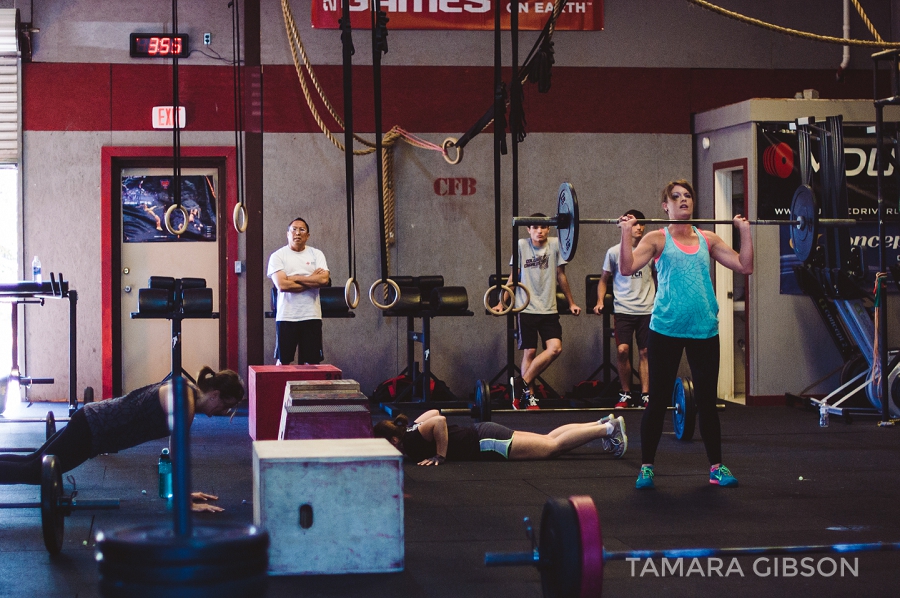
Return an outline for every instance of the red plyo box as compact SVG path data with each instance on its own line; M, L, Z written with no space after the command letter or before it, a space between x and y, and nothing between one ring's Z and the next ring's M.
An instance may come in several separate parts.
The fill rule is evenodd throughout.
M316 365L262 365L248 366L249 434L255 440L277 440L283 406L286 383L295 380L335 380L342 379L342 370L326 363Z

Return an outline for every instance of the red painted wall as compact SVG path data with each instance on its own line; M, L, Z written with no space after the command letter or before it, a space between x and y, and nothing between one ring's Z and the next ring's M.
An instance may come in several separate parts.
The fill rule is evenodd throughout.
M691 114L757 97L790 98L803 89L816 88L824 99L871 99L873 77L869 71L847 71L844 83L836 82L833 70L594 68L553 67L550 93L539 95L535 85L526 84L524 106L528 132L561 133L650 133L689 134ZM172 67L163 65L29 63L24 66L24 129L35 131L127 131L151 129L151 107L172 104ZM465 132L488 109L492 101L493 69L489 67L431 67L403 66L383 68L384 128L398 125L411 132ZM187 111L187 131L228 131L234 129L232 67L206 66L181 66L179 96ZM303 133L320 131L308 108L293 65L268 65L263 68L263 127L266 132ZM354 127L361 132L374 130L371 67L354 67ZM323 88L340 115L343 111L341 66L329 65L314 68ZM316 103L330 129L339 130L316 97Z

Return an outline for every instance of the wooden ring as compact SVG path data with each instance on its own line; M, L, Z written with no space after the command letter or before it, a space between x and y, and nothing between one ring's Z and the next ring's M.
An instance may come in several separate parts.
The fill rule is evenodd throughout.
M387 279L379 279L374 282L370 288L369 293L369 299L373 305L382 310L386 310L396 305L400 298L400 289L396 282L389 278ZM381 284L385 284L391 286L395 292L395 299L390 304L384 305L377 302L374 298L374 289Z
M448 147L453 146L459 140L452 137L447 137L442 144L443 154L444 159L450 164L454 165L458 164L461 160L463 156L463 148L457 148L457 155L455 159L451 159L448 151Z
M499 316L506 315L512 311L515 301L515 294L512 288L506 285L496 285L488 288L483 297L483 303L486 310L492 314L490 315ZM490 293L495 289L500 289L508 294L511 298L508 306L499 311L494 310L488 302ZM502 294L499 299L502 305Z
M166 210L165 217L165 224L168 232L174 235L180 235L185 233L187 229L189 216L186 209L181 205L173 204ZM180 210L184 217L183 226L179 229L174 229L171 220L171 215L176 210Z
M247 229L249 221L249 216L243 202L237 202L233 212L233 222L235 230L239 233L244 233Z
M349 309L356 309L359 303L360 297L360 288L358 282L353 277L349 277L345 285L345 293L344 298ZM354 289L355 301L350 301L351 289Z
M531 296L528 288L520 282L518 283L514 283L512 287L520 287L525 293L525 300L522 306L518 308L513 307L511 311L514 313L518 313L524 310L530 303Z

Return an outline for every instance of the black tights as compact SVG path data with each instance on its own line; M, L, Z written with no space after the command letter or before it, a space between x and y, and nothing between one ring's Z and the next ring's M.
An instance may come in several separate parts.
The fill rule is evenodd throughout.
M699 418L699 427L710 464L721 463L721 430L716 404L720 355L718 335L708 339L695 339L670 337L651 331L649 336L648 349L650 392L649 404L643 415L641 426L642 464L653 464L668 408L672 403L672 394L683 352L686 353L692 376L695 400Z
M83 411L78 410L72 416L67 425L52 436L35 452L27 455L9 454L0 454L0 484L30 484L37 485L41 484L42 460L45 455L55 455L63 473L76 467L92 457L92 435Z

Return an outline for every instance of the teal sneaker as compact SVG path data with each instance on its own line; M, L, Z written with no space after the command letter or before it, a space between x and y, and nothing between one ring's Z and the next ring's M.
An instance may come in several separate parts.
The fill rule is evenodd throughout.
M637 479L635 486L638 489L654 489L654 484L653 478L654 476L654 471L653 466L642 465L639 476Z
M729 487L738 486L738 481L737 480L726 466L719 464L721 465L711 467L710 471L709 484L718 485L722 487Z

